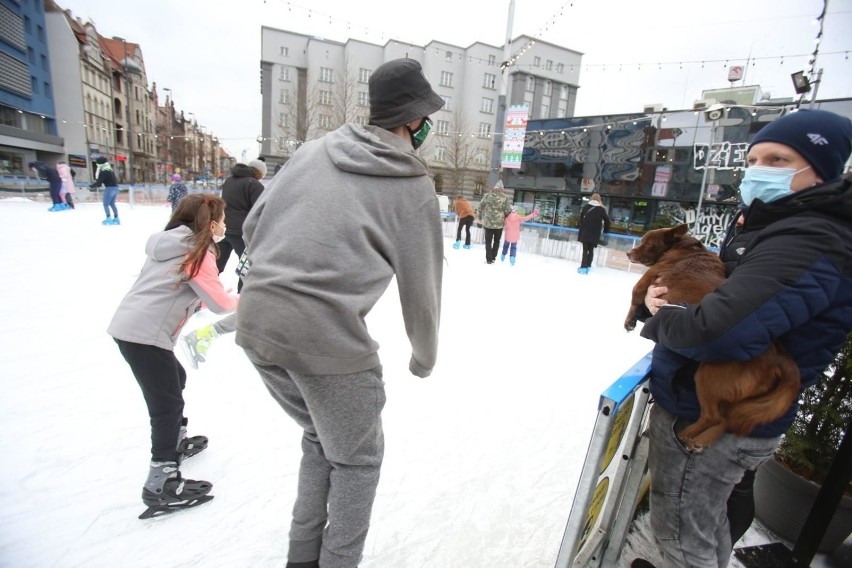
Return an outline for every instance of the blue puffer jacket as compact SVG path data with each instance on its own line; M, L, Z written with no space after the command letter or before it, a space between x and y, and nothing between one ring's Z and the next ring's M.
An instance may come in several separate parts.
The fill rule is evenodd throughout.
M685 307L665 306L645 322L641 335L658 343L653 353L651 391L657 403L673 414L696 420L701 410L695 393L694 374L699 361L747 360L761 354L773 340L779 340L800 367L803 388L821 379L852 328L852 183L848 180L815 186L768 204L756 200L745 214L745 223L737 236L722 252L723 260L740 259L727 280L698 304ZM757 437L774 437L784 433L794 418L796 407L795 403L781 419L755 428L751 435Z

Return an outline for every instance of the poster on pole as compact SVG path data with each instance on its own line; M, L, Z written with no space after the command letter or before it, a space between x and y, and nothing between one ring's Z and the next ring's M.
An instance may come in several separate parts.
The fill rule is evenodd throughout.
M504 128L504 138L501 156L501 168L519 169L521 165L529 108L525 105L511 105L508 110Z

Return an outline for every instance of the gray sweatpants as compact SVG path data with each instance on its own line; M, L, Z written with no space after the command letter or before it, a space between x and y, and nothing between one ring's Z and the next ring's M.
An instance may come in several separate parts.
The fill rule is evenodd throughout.
M289 537L288 561L293 562L306 562L318 559L322 568L356 568L362 556L380 473L384 447L381 413L386 399L381 367L353 374L339 375L303 375L266 363L250 350L246 350L247 356L255 366L272 396L303 429L301 460L297 493Z

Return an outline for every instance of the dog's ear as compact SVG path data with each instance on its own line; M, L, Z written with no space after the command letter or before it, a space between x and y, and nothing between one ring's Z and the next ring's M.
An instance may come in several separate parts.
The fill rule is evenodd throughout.
M688 225L684 223L672 228L666 230L664 237L664 241L667 245L671 245L682 238L688 231Z
M673 232L675 235L680 236L684 235L688 233L688 225L685 223L679 225L674 228Z

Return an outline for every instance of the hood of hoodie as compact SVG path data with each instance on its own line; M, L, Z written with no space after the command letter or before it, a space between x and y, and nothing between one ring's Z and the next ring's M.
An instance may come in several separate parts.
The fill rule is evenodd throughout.
M96 164L97 170L100 171L112 171L112 167L110 163L106 163L100 164Z
M186 226L182 225L173 229L164 231L151 235L147 242L145 250L147 256L156 261L160 262L183 256L189 253L193 246L192 237L192 230Z
M326 150L331 160L338 169L348 172L364 175L387 177L416 177L428 174L428 166L415 152L410 142L382 128L374 126L361 127L351 124L347 124L326 135L323 139Z

